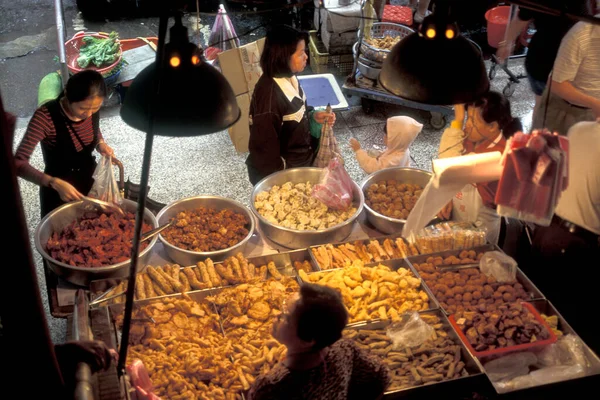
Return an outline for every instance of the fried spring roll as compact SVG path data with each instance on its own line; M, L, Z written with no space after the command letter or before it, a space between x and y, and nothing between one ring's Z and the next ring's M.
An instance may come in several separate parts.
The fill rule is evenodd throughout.
M135 298L139 300L142 300L146 298L146 295L144 281L142 277L142 274L138 274L136 275L135 294Z
M144 286L146 293L146 298L152 298L157 296L157 294L155 291L153 283L150 277L147 272L145 272L141 274L144 281Z

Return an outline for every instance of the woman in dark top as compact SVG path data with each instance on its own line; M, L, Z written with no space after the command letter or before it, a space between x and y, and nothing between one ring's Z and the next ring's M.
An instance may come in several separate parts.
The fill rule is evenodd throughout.
M18 176L23 178L40 186L41 217L66 202L78 200L88 193L93 184L92 176L96 166L95 158L92 153L95 148L101 155L112 157L114 152L104 141L99 128L99 111L107 92L104 80L97 71L86 70L72 76L69 80L64 92L55 100L50 101L37 109L30 121L26 132L17 150L15 157ZM39 171L29 163L30 157L39 142L41 145L45 167L44 172Z
M320 125L328 118L331 123L335 123L335 114L315 111L306 104L306 97L295 75L303 71L308 58L305 51L306 45L305 35L288 26L279 26L272 29L267 35L265 45L260 62L263 74L255 86L250 107L249 117L250 123L249 155L246 161L250 182L254 184L274 172L287 168L311 166L319 140L311 136L309 122L311 118Z
M258 377L250 389L248 399L253 400L283 399L290 400L339 400L354 399L367 400L380 398L390 382L389 371L380 358L369 354L360 349L351 339L341 339L342 331L348 322L348 315L339 293L329 287L313 284L302 284L299 296L291 297L284 306L284 311L273 327L273 337L288 348L285 360L274 366L269 372Z

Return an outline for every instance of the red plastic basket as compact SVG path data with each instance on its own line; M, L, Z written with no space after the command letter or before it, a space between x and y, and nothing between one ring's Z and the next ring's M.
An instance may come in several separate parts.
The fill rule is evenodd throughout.
M411 26L413 23L413 13L411 8L403 6L391 5L385 5L382 17L382 22L387 22L396 23L408 26Z
M449 321L463 342L474 356L478 358L482 358L502 356L515 352L536 350L556 342L557 338L555 334L531 303L522 302L522 304L546 330L549 334L549 338L544 340L539 340L535 342L523 344L479 352L474 350L474 349L466 337L465 334L456 321L454 315L449 316Z
M95 70L103 75L106 75L120 63L122 58L122 50L120 47L119 55L116 61L106 67L98 68L93 65L91 65L86 68L80 68L77 63L77 59L79 56L79 50L83 43L83 37L88 36L92 36L98 38L109 38L108 34L91 32L79 32L65 43L66 57L67 65L71 73L74 74L88 69Z

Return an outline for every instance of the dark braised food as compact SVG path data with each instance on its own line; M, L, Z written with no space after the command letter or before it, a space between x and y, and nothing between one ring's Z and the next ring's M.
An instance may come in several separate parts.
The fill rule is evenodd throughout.
M46 244L46 249L52 258L56 260L72 266L83 267L99 267L113 265L130 259L135 223L135 215L128 211L123 216L115 213L107 214L87 213L67 226L62 231L53 233ZM145 222L142 227L142 232L148 232L153 228ZM146 248L150 242L143 242L140 247L140 251Z
M176 223L171 227L165 230L162 234L165 240L174 246L186 250L197 252L205 252L222 250L233 246L237 244L247 236L249 232L247 228L249 222L246 216L228 209L218 210L204 207L200 207L196 209L184 211L177 214L176 219Z
M401 183L395 180L389 180L385 181L380 181L369 186L366 191L366 197L365 201L367 205L377 212L389 217L399 219L406 219L422 192L423 188L418 185Z

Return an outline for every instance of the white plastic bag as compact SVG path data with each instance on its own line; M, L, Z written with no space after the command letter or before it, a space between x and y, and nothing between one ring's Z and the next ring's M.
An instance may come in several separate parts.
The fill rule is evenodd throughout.
M388 326L386 333L388 337L392 340L395 349L399 349L409 347L415 347L419 346L432 336L434 332L434 328L421 319L418 312L416 312L403 314L401 321Z
M516 282L517 262L509 256L498 251L491 251L484 254L480 261L480 269L483 274L494 277L499 282Z
M529 374L529 367L537 363L538 359L534 353L528 352L523 352L521 353L514 353L498 358L486 363L484 366L486 373L492 382L497 382L503 380L511 379L520 376Z
M123 199L122 197L116 180L114 174L112 162L110 157L102 156L93 174L94 183L88 195L90 197L119 205L121 204Z

